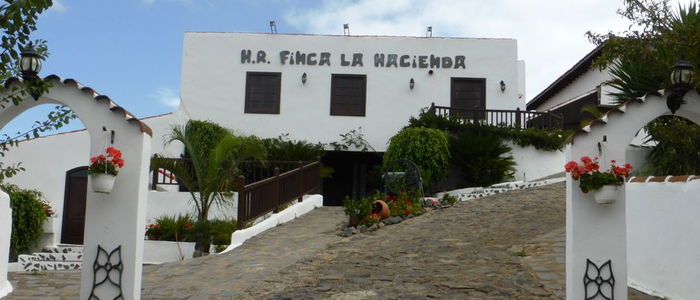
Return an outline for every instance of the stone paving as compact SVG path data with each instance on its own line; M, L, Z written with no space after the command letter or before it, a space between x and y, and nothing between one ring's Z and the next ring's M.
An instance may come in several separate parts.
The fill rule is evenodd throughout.
M322 208L290 223L261 234L230 253L175 263L144 267L143 299L431 299L562 299L564 282L563 259L564 183L513 191L459 204L451 208L435 211L376 231L347 238L337 237L338 224L344 220L341 208ZM47 272L35 275L12 273L8 276L16 290L5 299L77 299L80 272ZM632 291L630 299L654 299L642 298Z

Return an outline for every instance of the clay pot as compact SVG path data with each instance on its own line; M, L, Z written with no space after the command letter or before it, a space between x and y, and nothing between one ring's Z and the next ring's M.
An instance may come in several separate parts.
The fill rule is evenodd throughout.
M390 217L390 211L388 206L385 201L379 200L374 200L373 203L372 213L377 214L379 215L382 220L386 219L386 218Z

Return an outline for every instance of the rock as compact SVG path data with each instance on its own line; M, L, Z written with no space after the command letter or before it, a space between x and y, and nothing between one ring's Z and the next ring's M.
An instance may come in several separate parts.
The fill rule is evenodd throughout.
M347 228L346 228L339 233L339 236L346 237L352 236L352 235L357 233L357 229L356 229L353 227L349 227Z
M381 222L380 221L377 225L378 228L381 228L385 226L385 224Z
M357 230L361 233L365 233L367 230L367 226L363 225L359 225L361 226L358 226Z
M378 225L377 224L373 224L366 229L369 231L374 231L378 229Z

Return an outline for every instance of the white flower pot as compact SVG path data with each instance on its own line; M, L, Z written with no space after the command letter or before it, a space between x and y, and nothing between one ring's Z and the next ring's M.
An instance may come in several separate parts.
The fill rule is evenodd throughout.
M47 234L50 233L55 233L54 225L56 222L56 218L52 217L50 217L42 224L43 232Z
M610 204L614 203L618 196L618 190L619 186L615 185L604 185L599 189L594 192L594 198L598 204Z
M100 193L104 193L108 194L112 191L116 177L116 175L100 173L95 173L90 175L90 180L92 184L92 188L94 192Z

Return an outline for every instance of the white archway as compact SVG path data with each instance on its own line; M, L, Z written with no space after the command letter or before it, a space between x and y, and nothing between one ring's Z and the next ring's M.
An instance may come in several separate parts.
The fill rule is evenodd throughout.
M112 299L121 294L124 299L140 299L143 244L147 198L148 176L150 160L151 129L128 112L107 98L71 79L64 80L52 74L44 79L54 85L36 101L29 96L17 105L8 105L4 108L0 108L0 128L25 111L39 104L60 104L71 108L82 122L90 135L90 157L104 153L105 143L121 150L125 164L117 176L114 188L110 194L93 193L89 180L87 198L82 273L80 299L89 299L91 294L102 299ZM8 90L23 85L19 79L14 78L7 81ZM95 271L92 264L106 265L109 257L109 267ZM107 277L111 278L102 284L97 284ZM98 247L106 251L98 254Z
M583 194L574 180L567 174L566 193L566 280L567 299L582 300L592 296L597 291L595 285L586 293L585 277L587 273L589 278L595 278L599 271L605 273L602 279L614 278L614 291L601 291L619 300L627 300L627 249L626 214L626 191L622 188L615 203L607 205L596 204L591 193ZM566 148L566 161L578 160L583 156L600 157L602 169L608 169L611 158L621 162L627 162L626 149L638 130L657 117L671 114L665 102L670 91L665 94L648 94L642 98L628 101L607 113L602 117L573 135ZM687 102L675 113L700 125L700 97L696 91L691 91L684 97ZM605 265L608 261L612 262L609 269ZM604 268L598 271L593 267ZM605 283L603 289L608 287Z

